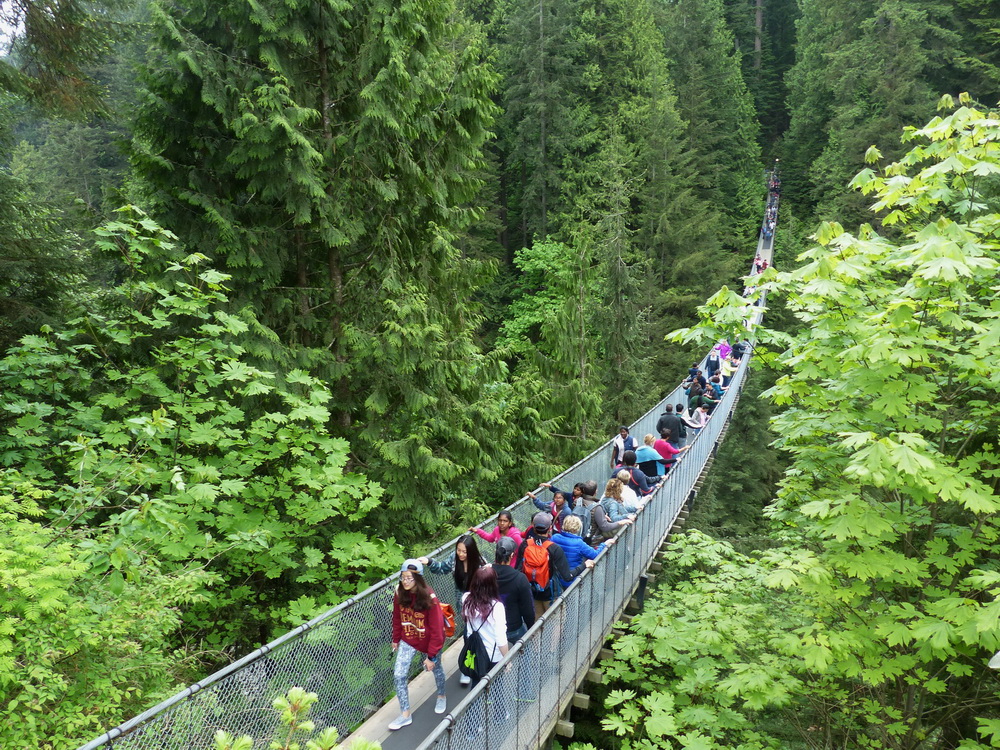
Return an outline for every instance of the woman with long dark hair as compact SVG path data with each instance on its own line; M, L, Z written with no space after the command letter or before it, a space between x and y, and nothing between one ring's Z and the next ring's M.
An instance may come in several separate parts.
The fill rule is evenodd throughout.
M431 572L437 574L452 573L456 589L459 593L467 592L472 575L485 564L478 550L475 536L469 534L459 537L456 543L455 550L446 558L438 562L426 557L417 558L419 561L428 566Z
M417 559L405 560L401 567L400 580L394 599L392 617L392 648L396 655L394 666L394 678L401 714L387 726L391 730L398 730L412 723L408 691L408 677L413 658L418 653L424 655L423 667L434 674L437 690L435 713L442 714L446 711L445 676L441 661L441 655L444 643L444 624L441 608L436 596L423 578L423 566Z
M496 571L491 567L482 567L473 574L468 591L462 596L462 615L465 622L467 633L478 632L491 662L495 665L508 652L506 612L504 605L500 599Z
M475 535L463 535L457 540L455 549L446 559L439 561L432 560L427 557L417 558L420 562L426 565L432 573L439 574L452 573L456 592L460 594L468 590L471 579L477 570L486 564L479 553ZM469 677L463 674L459 681L461 685L468 685L471 681Z

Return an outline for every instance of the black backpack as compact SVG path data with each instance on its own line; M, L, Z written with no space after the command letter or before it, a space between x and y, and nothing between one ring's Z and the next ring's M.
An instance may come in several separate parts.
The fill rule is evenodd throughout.
M467 626L462 650L460 654L458 666L461 673L477 681L487 674L494 664L486 650L485 645L479 631L485 622L469 635Z

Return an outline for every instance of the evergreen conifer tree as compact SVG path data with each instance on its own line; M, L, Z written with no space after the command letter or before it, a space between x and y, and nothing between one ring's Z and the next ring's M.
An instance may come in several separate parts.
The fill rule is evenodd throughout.
M648 276L649 262L636 251L634 230L630 226L630 205L636 191L636 178L629 173L636 159L635 148L628 144L621 132L612 130L597 162L602 168L602 178L590 195L590 223L579 231L601 250L599 264L600 279L598 319L603 341L603 357L606 412L614 423L627 422L649 402L653 379L650 372L649 291L644 281Z
M470 205L480 185L481 151L494 112L489 97L493 74L482 64L480 42L459 23L451 0L332 2L302 5L294 0L267 0L249 9L239 3L198 1L181 9L158 8L159 44L165 52L148 73L149 97L139 116L133 159L158 216L192 248L214 256L232 277L237 303L252 304L302 362L319 369L333 383L333 429L352 440L352 455L373 477L387 483L392 507L413 507L425 523L433 523L446 486L494 477L507 458L500 413L483 400L482 387L505 376L498 360L482 357L472 337L479 320L472 298L485 268L456 250L456 236L480 213Z
M582 449L591 447L595 423L601 422L604 369L598 353L603 349L596 323L601 298L593 243L582 241L573 246L561 242L543 241L518 250L515 262L520 273L518 293L507 309L498 345L518 356L517 378L532 383L539 393L534 403L542 419L551 424L550 431L559 436L543 443L545 454L552 463L577 460Z
M960 33L965 44L963 54L957 55L947 69L952 80L964 81L968 91L973 92L978 100L991 105L1000 100L1000 26L1000 2L996 0L958 0L953 5L953 16L956 30Z
M798 59L788 76L791 122L784 144L787 195L817 207L821 214L835 214L858 222L869 217L863 202L857 195L843 196L836 188L863 167L863 156L868 146L874 144L890 159L901 152L894 134L906 123L929 118L939 92L965 90L972 69L986 96L996 96L995 68L988 43L990 24L968 3L959 8L916 0L883 0L869 4L824 0L803 0L798 28Z
M580 108L581 90L585 85L582 53L579 0L516 0L511 7L501 49L504 77L504 104L503 133L510 207L509 218L512 241L519 247L528 246L536 236L540 238L556 234L559 227L558 217L568 212L563 184L581 146L580 135L588 118L585 110Z
M657 14L682 114L688 125L688 131L699 179L698 189L704 199L714 204L716 216L723 216L721 237L726 246L742 249L744 239L752 237L757 224L762 191L759 147L757 141L759 130L753 99L743 79L740 54L735 52L733 35L726 25L722 0L680 0L674 3L660 3Z

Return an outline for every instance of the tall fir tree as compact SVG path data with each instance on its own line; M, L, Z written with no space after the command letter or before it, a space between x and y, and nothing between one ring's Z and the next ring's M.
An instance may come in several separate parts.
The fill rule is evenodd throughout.
M650 373L649 290L644 282L648 277L649 262L635 248L635 232L631 225L630 206L638 190L637 177L630 173L637 159L636 148L628 143L620 131L612 128L596 162L601 168L601 178L590 195L590 223L579 230L581 235L601 248L599 266L600 278L598 321L602 335L606 413L614 423L627 423L651 401L650 393L653 380Z
M479 39L462 24L451 0L428 0L304 3L297 0L268 0L248 10L237 3L194 2L183 10L161 7L156 12L162 56L148 71L149 96L139 116L133 158L158 216L176 230L188 247L214 255L232 276L237 304L252 304L302 362L323 372L334 388L333 430L351 440L354 460L389 489L388 509L412 508L422 524L436 524L443 495L464 483L490 480L510 462L503 408L484 396L486 385L504 379L502 363L481 353L472 338L479 321L473 298L487 268L456 250L456 235L481 213L472 207L483 165L481 150L493 118L491 70L482 64Z
M567 436L587 437L634 415L674 373L669 350L654 343L676 320L684 317L728 268L720 239L730 220L718 221L722 200L704 190L688 125L681 115L665 52L666 45L651 2L581 0L526 3L512 1L501 39L505 113L499 141L506 165L500 196L510 195L509 248L530 247L517 251L515 293L498 341L512 352L518 372L542 387L541 412L560 421L560 435L546 445L561 451ZM535 230L517 229L523 207L546 219L521 223ZM520 192L523 185L546 186L546 200ZM583 297L572 290L574 276L588 279Z
M568 212L564 187L567 168L580 148L580 133L585 130L586 112L579 107L585 65L580 40L579 0L516 0L510 9L501 51L504 84L502 133L506 164L506 183L510 206L509 217L511 241L515 247L526 247L537 237L541 238L558 233L560 216Z
M957 0L953 5L953 15L955 26L964 41L963 53L956 56L946 68L951 79L965 82L963 89L974 93L977 99L989 105L994 105L1000 101L1000 2L996 0Z
M726 23L722 0L681 0L657 5L657 17L666 45L666 51L682 114L688 125L688 136L696 163L702 196L716 207L716 216L723 218L720 234L724 245L742 252L745 241L753 237L762 193L760 151L757 140L760 129L752 97L743 78L740 55L735 49L734 38Z
M724 7L727 24L733 35L734 46L741 58L744 81L752 94L760 122L760 143L766 153L770 153L775 147L780 136L788 126L787 100L788 94L783 77L794 62L796 49L795 22L800 14L796 0L724 0Z
M835 189L862 168L865 149L874 143L888 158L899 154L900 148L893 136L904 124L929 118L940 92L966 90L970 82L979 84L986 99L997 95L994 43L995 25L981 15L989 10L989 3L964 3L957 7L925 0L883 0L869 4L834 1L800 0L802 16L798 23L798 57L788 76L791 124L783 145L786 157L787 195L827 215L837 214L856 221L869 218L862 200L856 195L844 196Z
M671 352L652 343L678 319L692 314L697 299L728 272L722 252L719 215L725 210L697 188L703 184L698 159L670 71L663 30L657 23L653 2L587 2L583 15L588 60L588 89L584 104L595 117L590 141L600 146L586 155L573 179L574 203L582 207L581 222L590 225L599 253L608 261L602 274L610 299L629 302L614 313L623 317L619 322L607 317L605 338L615 346L627 341L632 351L621 358L612 356L616 366L633 374L622 381L623 390L614 397L616 418L632 413L623 406L630 401L632 410L650 400L652 388L663 385L676 374L670 364ZM609 232L610 212L620 211L621 230ZM627 234L629 247L623 253L611 252ZM614 183L625 187L620 208L612 197L619 189ZM623 340L621 325L633 326ZM613 277L627 272L631 281ZM624 265L612 261L616 257L624 258Z
M598 268L592 243L581 241L574 245L552 241L540 241L517 251L515 263L520 273L516 295L507 310L498 345L518 357L517 376L521 382L531 382L538 390L536 406L542 418L550 424L550 438L542 445L548 460L563 466L578 459L582 451L592 447L597 426L601 421L603 396L603 361L599 356L602 346L595 320L600 304Z

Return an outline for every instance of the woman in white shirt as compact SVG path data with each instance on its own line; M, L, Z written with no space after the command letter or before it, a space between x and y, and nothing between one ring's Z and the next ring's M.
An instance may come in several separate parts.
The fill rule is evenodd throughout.
M468 632L478 631L486 651L494 665L508 652L506 612L499 595L496 571L492 566L480 568L474 573L468 591L462 595L462 614Z

